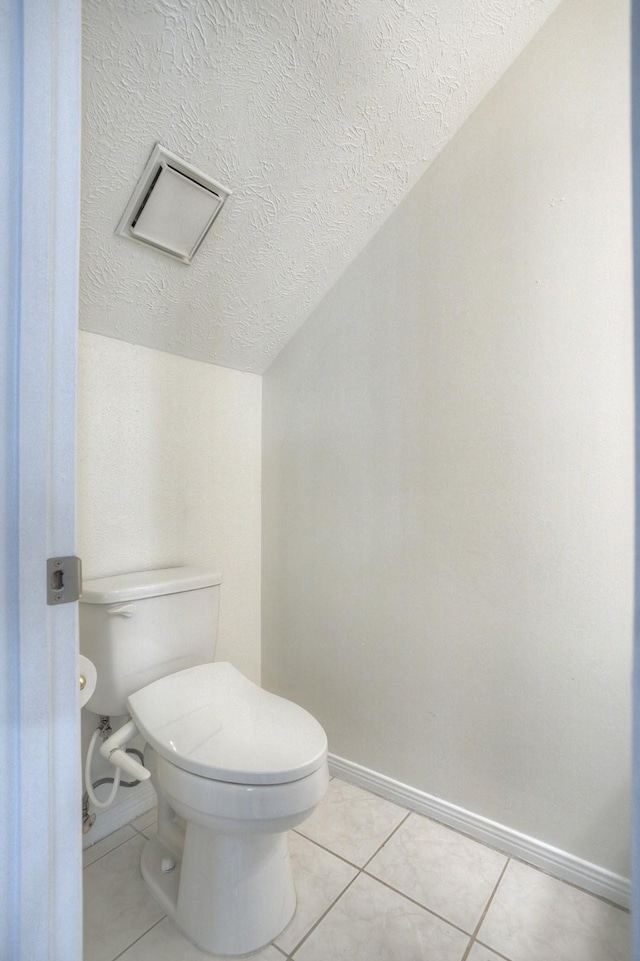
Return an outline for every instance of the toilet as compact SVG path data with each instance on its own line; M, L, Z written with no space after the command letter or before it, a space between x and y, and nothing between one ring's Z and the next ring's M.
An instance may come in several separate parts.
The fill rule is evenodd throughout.
M80 601L80 648L97 668L97 686L86 707L97 715L132 718L99 749L117 766L139 778L150 778L158 798L158 833L144 845L141 872L151 892L185 935L206 953L244 956L256 951L277 937L293 917L296 901L285 832L307 819L325 795L328 784L327 741L323 727L302 707L261 689L228 662L214 662L219 608L221 577L199 568L187 567L125 574L86 581ZM144 767L121 748L138 732L145 738Z

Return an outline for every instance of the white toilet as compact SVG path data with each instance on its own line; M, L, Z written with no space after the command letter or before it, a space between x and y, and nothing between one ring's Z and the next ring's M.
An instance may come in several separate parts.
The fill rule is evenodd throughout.
M228 663L214 663L221 578L201 569L188 567L120 575L85 582L80 605L80 649L97 667L97 687L86 707L97 714L114 717L130 714L133 721L110 739L118 748L138 731L146 738L145 762L158 797L158 833L144 847L140 868L150 890L184 933L201 949L214 954L239 955L255 952L276 937L289 922L296 908L286 832L306 819L324 796L328 783L326 734L318 722L303 708L259 688ZM107 748L113 763L147 778L148 774L129 755Z

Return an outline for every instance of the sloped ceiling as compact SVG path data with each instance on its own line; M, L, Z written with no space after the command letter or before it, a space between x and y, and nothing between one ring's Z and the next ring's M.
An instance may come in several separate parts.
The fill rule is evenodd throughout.
M81 246L81 326L89 331L238 369L262 372L558 4L558 0L87 0L84 10L83 228ZM158 141L234 191L190 268L113 233L151 150Z

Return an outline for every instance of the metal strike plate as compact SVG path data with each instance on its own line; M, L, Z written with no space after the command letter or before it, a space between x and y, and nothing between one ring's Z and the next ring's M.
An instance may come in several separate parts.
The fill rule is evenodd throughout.
M55 605L78 601L82 588L82 578L81 559L75 556L68 556L64 557L56 557L47 559L47 605Z

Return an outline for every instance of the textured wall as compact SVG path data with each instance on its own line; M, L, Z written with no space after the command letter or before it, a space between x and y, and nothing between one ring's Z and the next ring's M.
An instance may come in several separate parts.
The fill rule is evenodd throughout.
M78 441L78 540L86 578L134 570L194 563L209 565L223 574L217 659L229 659L252 680L260 679L260 471L261 377L225 369L83 332L80 343Z
M557 4L557 0L439 0L386 3L375 0L269 0L259 3L159 0L86 0L84 31L83 227L82 242L81 326L90 331L239 369L262 371L357 252L372 235ZM180 154L235 192L191 267L114 235L114 230L155 141Z
M629 693L632 604L632 352L628 98L628 6L624 0L566 0L263 377L263 683L309 707L328 729L331 751L622 874L628 869Z

